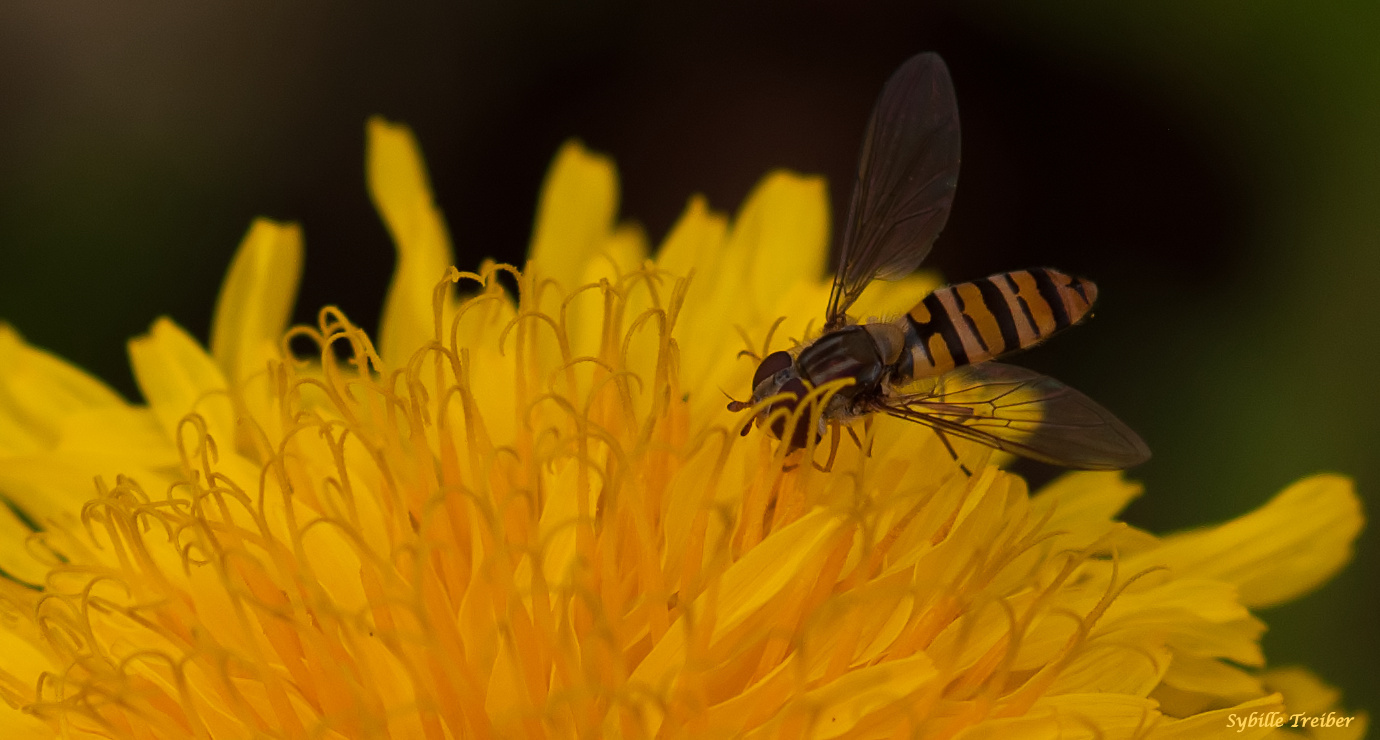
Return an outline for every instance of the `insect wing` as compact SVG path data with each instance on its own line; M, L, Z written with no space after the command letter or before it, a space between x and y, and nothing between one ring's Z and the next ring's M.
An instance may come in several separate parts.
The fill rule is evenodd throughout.
M1147 461L1151 452L1138 435L1092 399L1054 379L1017 366L990 362L959 368L943 376L932 391L888 397L883 410L894 416L924 424L942 433L971 440L1029 458L1066 467L1089 469L1124 469Z
M828 306L826 327L835 328L843 324L846 311L873 279L895 279L909 274L919 266L948 217L957 180L960 161L960 128L955 96L947 66L936 53L924 53L911 58L894 73L884 87L869 122L860 157L857 179L842 237L839 261Z

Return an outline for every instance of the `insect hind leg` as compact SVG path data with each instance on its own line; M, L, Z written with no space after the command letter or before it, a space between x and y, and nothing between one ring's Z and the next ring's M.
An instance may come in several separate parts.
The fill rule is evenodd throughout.
M824 466L821 466L812 459L811 463L818 471L827 473L831 471L836 458L840 443L839 424L831 422L830 445L830 451ZM849 433L853 435L855 441L858 439L849 427Z
M934 431L941 441L953 460L957 463L961 471L968 477L972 477L972 472L961 460L955 449L948 438L942 431L935 429Z

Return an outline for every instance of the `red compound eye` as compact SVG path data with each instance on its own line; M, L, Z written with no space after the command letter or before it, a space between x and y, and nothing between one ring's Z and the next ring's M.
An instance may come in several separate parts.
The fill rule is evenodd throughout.
M792 364L792 360L788 352L781 351L769 354L761 363L754 374L753 385L754 390L764 380L774 375Z

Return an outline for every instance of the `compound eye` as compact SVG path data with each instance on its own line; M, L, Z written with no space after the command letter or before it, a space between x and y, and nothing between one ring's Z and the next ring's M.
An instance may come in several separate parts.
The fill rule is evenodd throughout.
M806 413L796 426L792 435L788 452L805 448L812 430L809 420L809 415ZM823 436L817 431L813 431L814 441L817 445L821 440Z
M761 363L755 372L753 383L754 390L764 380L772 376L791 365L792 361L788 351L778 351L768 355Z

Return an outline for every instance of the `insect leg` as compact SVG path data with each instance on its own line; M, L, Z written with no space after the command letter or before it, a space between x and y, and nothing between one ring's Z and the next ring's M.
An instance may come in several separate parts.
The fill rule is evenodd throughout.
M826 470L831 470L835 460L839 447L840 441L839 424L835 423L831 432L831 439L830 452L826 462Z
M815 468L821 472L830 472L835 461L841 438L839 432L839 424L835 423L831 423L831 442L829 455L824 466L821 466L811 460ZM849 428L850 435L854 433ZM853 436L856 442L856 435Z
M960 459L954 448L947 437L942 431L935 429L934 431L944 445L954 461L958 464L960 469L967 477L971 477L972 473Z
M851 425L846 427L848 433L859 450L863 450L864 446L861 440ZM870 450L866 453L870 456Z
M850 426L845 427L852 440L858 448L867 457L871 457L872 453L872 440L871 438L865 446L862 440L850 424ZM870 419L864 422L864 435L868 434L871 426Z
M745 356L752 358L757 362L761 362L761 357L751 350L753 343L748 333L744 327L740 325L735 325L734 328L738 333L747 349L742 350L735 356L738 358Z

